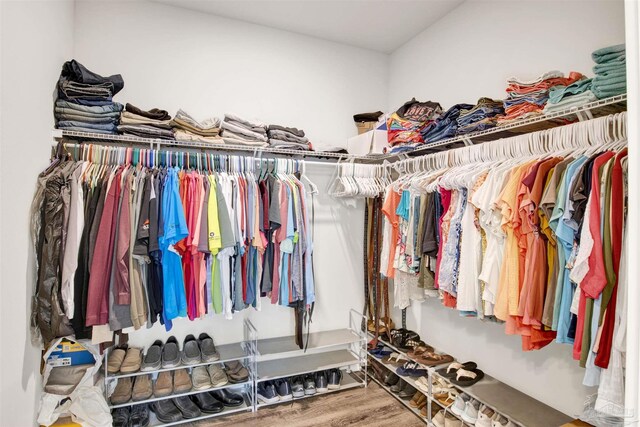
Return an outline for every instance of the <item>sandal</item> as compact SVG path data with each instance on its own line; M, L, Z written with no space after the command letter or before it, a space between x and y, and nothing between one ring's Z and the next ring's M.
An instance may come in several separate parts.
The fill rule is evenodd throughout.
M396 367L399 367L403 365L407 362L411 361L411 360L407 358L404 354L396 353L395 352L396 356L390 358L388 363Z
M405 376L416 377L425 376L429 373L426 369L423 369L421 365L415 362L407 362L401 367L397 368L396 373L401 376Z
M424 345L424 342L419 340L419 336L415 338L408 338L403 341L399 346L400 349L403 350L407 351L412 350L422 345Z
M428 345L421 341L421 344L411 350L407 352L407 356L411 358L415 358L418 357L426 352L433 352L434 348Z
M473 370L477 368L477 363L469 361L462 364L455 362L449 364L446 368L442 368L437 370L437 374L445 378L454 378L456 375L456 371L460 369Z
M461 387L467 387L472 385L476 383L481 380L484 376L484 372L478 369L470 370L463 369L459 369L456 373L456 377L451 379L451 382Z
M427 352L422 355L416 359L416 361L426 366L435 366L454 361L453 360L453 357L449 355L445 354L438 354L431 352Z
M457 393L451 391L447 393L442 393L434 394L434 398L445 407L448 407L454 403L457 396Z

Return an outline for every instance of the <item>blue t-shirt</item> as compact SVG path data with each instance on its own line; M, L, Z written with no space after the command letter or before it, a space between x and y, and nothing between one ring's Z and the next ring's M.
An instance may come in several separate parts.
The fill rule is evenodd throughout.
M179 193L179 180L177 174L177 168L171 168L168 172L162 197L163 236L159 238L159 243L163 256L162 264L164 284L163 301L164 320L168 321L177 317L185 317L187 313L187 306L181 258L173 246L178 242L188 236L188 230ZM171 327L169 322L168 329Z

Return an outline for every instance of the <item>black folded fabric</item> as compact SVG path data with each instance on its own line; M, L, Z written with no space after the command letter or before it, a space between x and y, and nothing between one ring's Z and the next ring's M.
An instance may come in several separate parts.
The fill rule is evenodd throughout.
M170 114L165 110L154 108L147 111L141 109L127 102L125 108L129 112L135 114L148 118L158 120L171 120Z
M86 84L87 85L103 85L108 84L111 88L111 97L123 89L124 83L122 76L118 74L107 77L102 76L89 70L81 64L75 60L64 62L59 81L60 85L64 81Z
M278 125L269 125L268 127L268 131L277 130L288 132L293 134L296 136L301 137L301 138L305 136L305 132L296 128L287 127Z
M376 112L362 113L354 115L353 118L354 118L354 122L377 122L378 118L382 115L383 115L383 112L379 111Z

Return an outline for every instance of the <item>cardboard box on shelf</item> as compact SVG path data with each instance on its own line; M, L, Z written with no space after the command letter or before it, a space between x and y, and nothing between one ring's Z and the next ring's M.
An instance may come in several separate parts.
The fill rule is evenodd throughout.
M383 154L388 146L387 131L377 129L375 130L371 130L360 135L349 138L347 142L347 150L349 154L354 155L363 156L371 154Z
M372 130L375 128L376 122L356 122L356 125L358 130L358 134L360 135L364 133Z

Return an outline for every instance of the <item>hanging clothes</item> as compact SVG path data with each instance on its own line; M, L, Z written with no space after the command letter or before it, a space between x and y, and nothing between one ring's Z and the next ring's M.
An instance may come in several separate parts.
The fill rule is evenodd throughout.
M262 297L268 297L273 304L295 307L302 313L309 313L315 301L315 285L311 266L313 249L312 227L306 188L293 170L255 172L253 163L237 157L202 155L198 160L208 166L198 170L167 165L173 163L185 166L182 156L166 154L159 165L144 158L146 167L128 160L122 165L109 165L84 161L56 161L40 178L33 206L33 219L38 269L33 321L46 341L75 332L77 337L90 338L92 328L107 325L110 330L147 327L159 321L169 330L175 318L187 317L191 320L220 313L230 320L235 312L251 307L260 310Z

